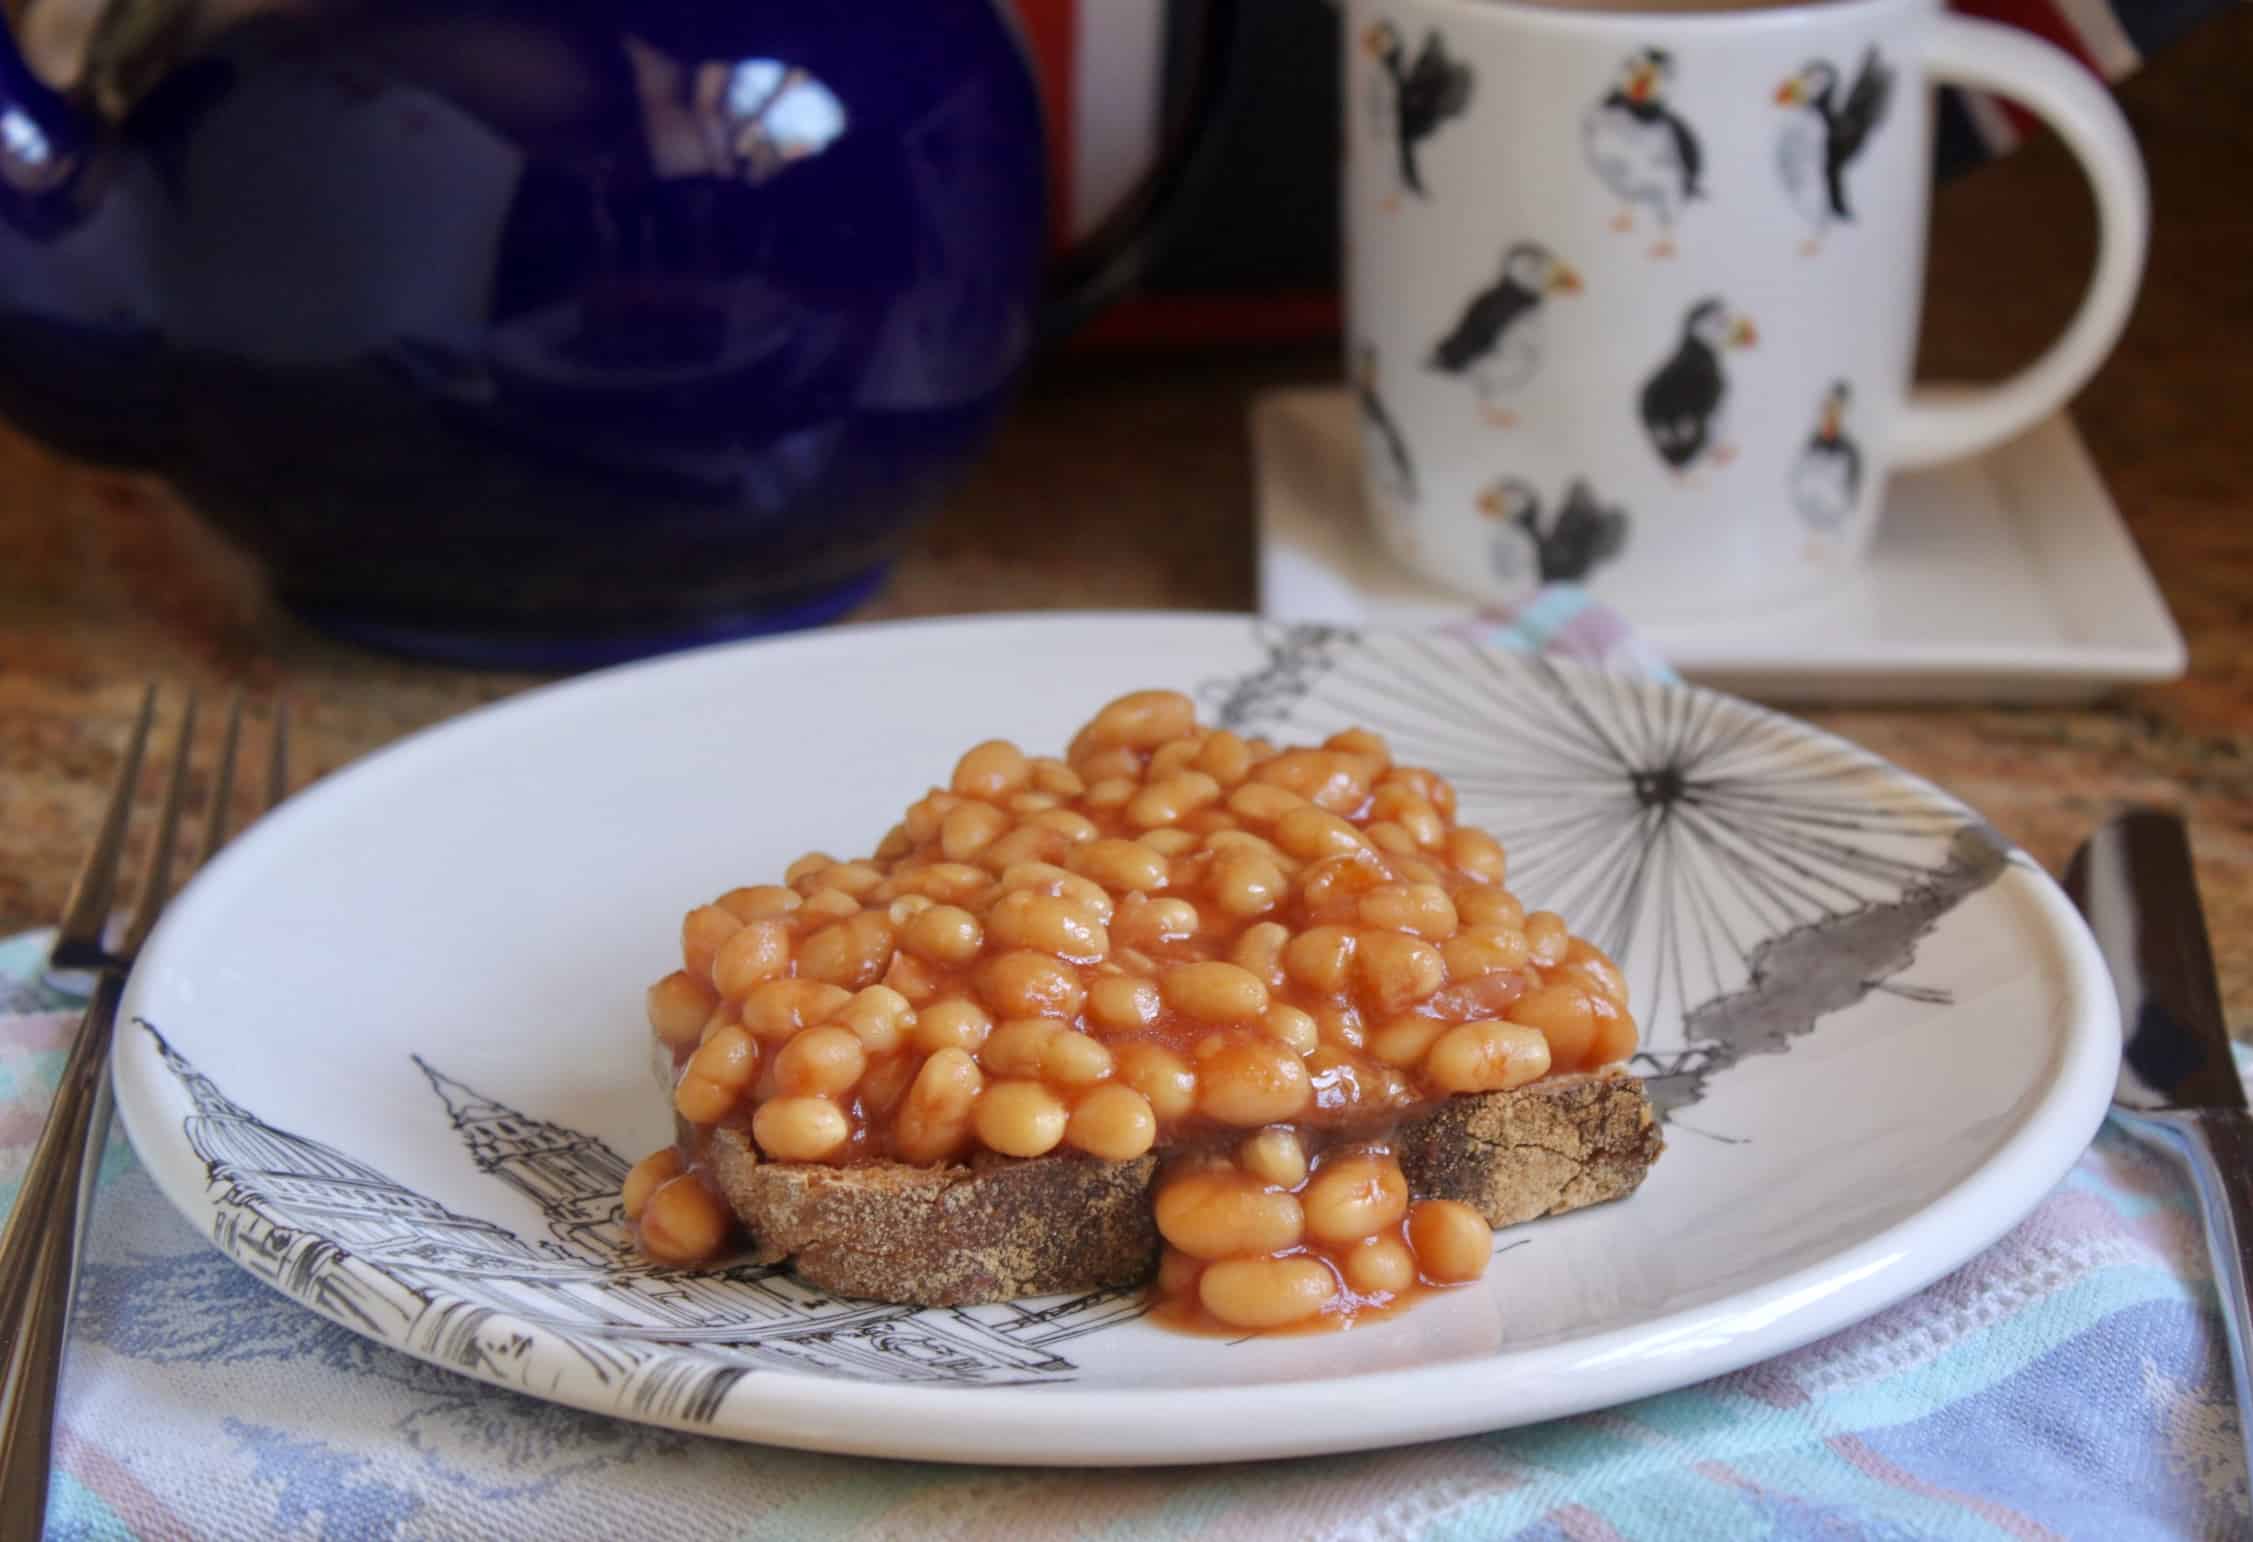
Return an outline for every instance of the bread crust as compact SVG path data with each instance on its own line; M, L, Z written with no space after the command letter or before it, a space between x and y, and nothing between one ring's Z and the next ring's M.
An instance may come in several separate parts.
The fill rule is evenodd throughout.
M753 1236L761 1261L785 1261L807 1283L839 1295L930 1306L956 1306L1135 1283L1150 1274L1160 1250L1148 1192L1160 1164L1155 1154L1118 1164L1064 1152L1023 1160L983 1153L967 1166L919 1167L886 1162L848 1168L763 1162L742 1130L713 1130L705 1156L720 1191ZM1394 1138L1402 1168L1416 1196L1458 1200L1480 1211L1497 1228L1624 1197L1637 1187L1664 1146L1649 1099L1637 1078L1613 1069L1547 1079L1513 1091L1454 1098L1401 1125Z

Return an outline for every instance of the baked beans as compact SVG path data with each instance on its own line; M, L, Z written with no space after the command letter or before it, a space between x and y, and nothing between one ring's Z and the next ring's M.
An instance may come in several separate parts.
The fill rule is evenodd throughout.
M1194 1319L1241 1331L1336 1319L1484 1272L1492 1237L1475 1210L1412 1195L1383 1133L1405 1112L1449 1096L1497 1092L1626 1059L1637 1044L1623 973L1603 951L1509 893L1501 843L1455 821L1455 791L1431 771L1395 765L1382 738L1358 729L1297 749L1200 728L1187 696L1144 690L1106 705L1055 759L998 739L973 745L863 861L808 852L772 883L735 888L682 918L679 967L648 988L646 1018L675 1059L674 1109L695 1131L731 1124L775 1162L948 1164L981 1150L1022 1160L1062 1151L1109 1163L1167 1154L1152 1201L1165 1246L1157 1290ZM726 1209L671 1148L638 1163L624 1181L624 1210L653 1257L689 1263L725 1245Z

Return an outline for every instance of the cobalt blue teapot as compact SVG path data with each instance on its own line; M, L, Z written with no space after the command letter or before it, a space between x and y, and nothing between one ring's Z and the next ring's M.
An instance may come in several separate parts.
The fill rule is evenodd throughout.
M0 63L0 413L69 453L164 474L193 508L259 555L284 603L321 626L381 645L477 662L569 665L833 617L872 590L901 538L985 442L1034 343L1129 274L1189 161L1177 155L1138 207L1056 268L1046 255L1043 126L1035 82L1012 16L991 0L883 0L721 5L679 0L14 0ZM1200 134L1218 76L1209 59L1181 138ZM1219 8L1202 7L1197 36L1220 40Z

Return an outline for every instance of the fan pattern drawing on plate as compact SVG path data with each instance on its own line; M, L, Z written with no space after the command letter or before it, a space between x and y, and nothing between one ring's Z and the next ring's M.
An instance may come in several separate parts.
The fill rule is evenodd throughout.
M639 1257L626 1230L617 1194L630 1164L599 1138L529 1116L483 1095L415 1058L476 1170L534 1200L551 1234L537 1241L452 1209L330 1145L270 1125L239 1104L141 1019L191 1106L181 1128L205 1167L216 1244L270 1284L383 1341L473 1375L539 1393L560 1371L552 1347L520 1331L529 1324L594 1375L624 1411L673 1423L709 1423L729 1390L751 1371L785 1369L872 1381L992 1386L1069 1380L1077 1368L1056 1346L1146 1310L1133 1290L938 1311L826 1297L774 1268L750 1265L703 1271L665 1269Z
M1997 879L2014 855L1992 828L1934 792L1917 793L1868 754L1736 699L1580 667L1509 656L1448 636L1292 626L1263 628L1267 667L1206 691L1224 725L1282 740L1308 740L1356 724L1384 733L1400 760L1430 766L1455 783L1464 820L1493 830L1509 853L1509 885L1531 906L1556 910L1622 964L1645 1042L1635 1061L1662 1112L1697 1102L1713 1077L1749 1055L1780 1053L1823 1020L1879 990L1946 1000L1909 980L1917 943L1955 905Z

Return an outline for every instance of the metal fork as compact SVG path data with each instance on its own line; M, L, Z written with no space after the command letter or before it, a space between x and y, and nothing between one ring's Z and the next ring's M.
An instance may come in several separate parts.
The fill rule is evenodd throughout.
M156 688L147 688L95 841L69 896L50 960L55 968L92 971L96 977L92 1000L73 1040L52 1107L0 1239L0 1337L8 1353L0 1381L0 1537L37 1537L43 1528L52 1456L54 1412L79 1262L110 1117L108 1066L123 983L173 886L197 713L193 692L187 698L150 848L149 859L132 910L114 935L109 925L144 753L156 712ZM239 690L231 701L207 802L200 848L187 871L207 862L226 840L244 706ZM276 703L264 803L270 809L287 791L286 709Z

